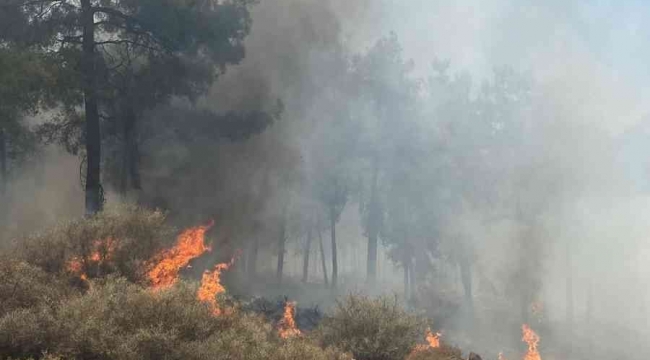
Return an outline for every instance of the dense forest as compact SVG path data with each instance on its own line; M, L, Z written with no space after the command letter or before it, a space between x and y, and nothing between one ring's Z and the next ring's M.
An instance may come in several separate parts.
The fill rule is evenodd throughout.
M598 63L559 25L545 22L580 6L549 4L512 5L514 22L504 22L514 49L519 41L554 42L526 59L501 53L483 67L467 62L466 51L448 31L473 11L451 5L420 5L436 24L429 33L413 12L412 24L391 1L243 0L0 0L0 275L0 335L0 358L292 359L450 359L462 356L456 346L495 358L538 360L537 345L545 359L640 358L647 350L648 321L647 242L647 130L632 109L639 109L643 94ZM156 298L140 287L154 280L143 272L164 254L174 254L193 230L201 250L186 257L180 272L181 284ZM308 340L295 343L269 339L268 323L292 324L291 309ZM216 284L204 299L213 307L212 315L191 304L193 287L215 265ZM134 329L100 330L128 320L130 316L111 314L111 306L133 312ZM285 319L249 316L286 305ZM72 330L77 327L97 332L97 344ZM321 325L309 326L306 319L325 310ZM156 323L155 308L177 313ZM556 29L554 36L522 23L522 17L544 30ZM217 299L223 274L227 298ZM445 345L418 345L426 336ZM390 24L374 19L395 17Z

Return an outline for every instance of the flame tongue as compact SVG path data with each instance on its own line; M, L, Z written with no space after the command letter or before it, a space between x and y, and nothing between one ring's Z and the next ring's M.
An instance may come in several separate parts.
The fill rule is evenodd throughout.
M430 329L427 329L426 333L425 338L428 343L430 348L439 348L440 346L440 338L442 334L440 333L433 334Z
M172 286L178 279L179 271L188 265L191 260L198 257L206 252L212 249L204 244L205 233L215 224L212 222L207 225L194 227L186 230L178 236L176 245L172 248L161 252L155 259L159 259L147 274L153 288L156 289L162 289Z
M541 360L541 357L537 349L540 339L540 337L526 324L522 324L522 330L523 334L522 341L527 343L528 347L528 350L523 360Z
M222 263L216 265L213 271L205 271L202 277L201 285L197 293L197 297L199 301L209 304L213 314L217 316L222 314L222 309L219 308L216 297L220 294L224 293L225 289L221 283L220 278L222 271L227 270L234 264L235 258L233 257L229 263Z
M434 333L428 327L425 333L425 339L427 342L427 344L417 344L412 350L411 354L413 354L426 351L430 349L435 349L440 348L440 339L442 335L440 332Z
M297 336L301 335L301 331L297 328L294 317L296 302L287 302L285 305L283 318L280 321L278 325L279 336L284 339L286 339Z

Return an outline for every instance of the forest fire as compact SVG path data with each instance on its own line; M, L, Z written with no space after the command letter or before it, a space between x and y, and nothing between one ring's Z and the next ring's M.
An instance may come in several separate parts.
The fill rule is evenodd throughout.
M435 349L440 348L440 339L442 335L440 332L434 333L428 327L425 333L425 339L427 342L427 344L419 344L415 346L412 352L413 353L425 351L431 349Z
M92 253L85 259L78 256L73 257L67 262L66 267L68 271L77 276L84 281L88 281L87 268L90 264L99 265L111 259L117 247L117 241L110 237L103 241L99 240L94 241Z
M209 304L213 314L217 316L221 315L223 311L219 308L216 296L226 291L224 287L221 283L221 279L220 279L222 271L227 270L235 263L235 257L233 257L230 262L217 264L212 271L206 270L202 276L201 285L197 293L197 299L202 302Z
M522 330L523 334L522 341L526 342L528 346L528 350L525 356L524 355L524 360L541 360L541 357L537 349L540 339L540 337L526 324L522 324Z
M294 319L296 302L287 302L285 305L284 314L278 325L278 330L280 338L286 339L302 335L301 331L297 327Z
M147 274L153 289L163 289L172 286L178 279L179 271L188 265L191 260L200 256L206 252L211 251L211 248L204 243L205 234L214 224L213 220L208 224L203 226L199 226L187 229L178 236L176 245L173 248L163 251L154 258L157 259L151 269Z
M430 348L439 348L440 346L440 341L441 333L439 333L433 334L430 329L427 329L426 333L425 338L428 343Z

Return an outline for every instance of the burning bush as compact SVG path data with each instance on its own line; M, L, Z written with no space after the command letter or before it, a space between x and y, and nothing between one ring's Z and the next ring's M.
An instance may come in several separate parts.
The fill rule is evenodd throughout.
M90 219L79 219L64 223L46 232L15 241L13 252L21 259L50 273L71 273L77 276L84 275L91 278L111 274L118 274L136 282L141 279L144 262L148 260L158 251L173 241L172 229L166 225L164 214L132 206L121 206L105 211Z
M385 360L404 359L410 352L425 332L425 323L417 316L408 313L401 308L396 298L384 298L373 299L363 296L355 296L351 295L338 303L332 315L324 317L322 324L318 331L323 345L328 346L335 346L341 349L352 353L355 359L362 360Z
M267 321L277 324L285 317L286 305L290 300L286 298L281 298L274 301L264 298L255 298L250 301L241 304L241 310L263 315ZM295 308L294 320L297 328L303 331L311 331L317 328L322 318L322 314L318 307L304 308L297 306Z
M201 358L196 349L222 349L227 345L240 344L236 350L246 354L251 353L270 354L266 340L272 329L254 316L218 317L211 316L210 309L196 300L195 295L196 288L183 283L167 291L154 294L123 279L109 279L99 283L95 283L85 295L71 298L52 309L42 307L10 313L0 321L0 348L3 356L38 356L44 350L69 358L137 359L182 358ZM229 343L228 338L238 339Z
M235 311L214 316L210 307L196 299L197 284L181 282L164 291L154 292L121 278L109 277L103 280L95 280L85 294L75 294L54 306L42 304L26 309L14 309L0 319L0 358L13 357L39 357L46 351L63 358L124 359L234 359L258 360L320 359L326 360L347 359L342 353L331 349L323 350L307 339L298 339L284 342L278 339L272 326L260 316Z

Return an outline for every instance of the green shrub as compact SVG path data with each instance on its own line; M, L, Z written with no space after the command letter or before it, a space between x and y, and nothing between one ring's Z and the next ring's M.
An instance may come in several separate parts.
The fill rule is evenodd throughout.
M139 281L146 261L153 257L161 248L169 246L174 239L172 229L165 224L165 215L160 212L148 210L130 205L124 205L110 208L90 219L82 218L60 224L48 231L15 241L13 251L17 257L50 273L67 273L70 260L77 259L82 263L82 271L91 278L111 274L117 274L125 277L132 281ZM91 261L93 252L100 253L101 261Z
M353 354L354 358L358 360L400 360L406 357L419 339L423 336L425 329L425 323L417 316L408 313L401 308L396 298L388 298L384 297L375 299L363 296L349 296L342 301L338 303L332 315L325 317L318 331L322 344L326 346L333 346Z

